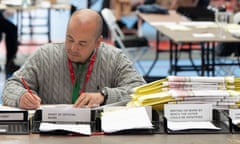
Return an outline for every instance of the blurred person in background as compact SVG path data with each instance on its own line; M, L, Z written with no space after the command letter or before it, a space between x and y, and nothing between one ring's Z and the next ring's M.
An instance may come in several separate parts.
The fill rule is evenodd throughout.
M10 74L14 72L20 68L20 66L16 65L14 61L14 58L15 60L18 49L18 35L17 26L15 25L7 19L8 13L8 11L6 10L2 11L0 11L0 40L3 40L2 34L4 33L5 34L5 38L6 52L6 57L5 70L6 74Z

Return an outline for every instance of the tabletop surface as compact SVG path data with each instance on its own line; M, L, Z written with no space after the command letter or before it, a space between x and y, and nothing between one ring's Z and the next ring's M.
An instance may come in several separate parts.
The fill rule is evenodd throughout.
M219 32L219 26L218 26L213 22L191 22L194 23L190 25L191 21L185 17L179 14L175 11L171 10L168 15L160 14L150 14L138 13L138 16L145 21L151 25L163 34L165 35L175 42L240 42L240 39L234 37L227 31L224 32L225 36L225 38L221 38L218 36ZM199 35L199 37L195 37L194 35ZM209 36L205 35L207 34L211 34Z
M34 134L30 135L0 135L0 143L9 144L30 144L28 143L35 144L54 144L52 143L60 144L64 144L68 143L75 144L85 143L92 144L90 143L99 144L150 144L154 143L154 144L158 143L161 144L239 144L240 142L240 135L238 134L206 134L198 135L200 134L180 135L169 135L165 134L145 135L110 135L88 136L61 136L45 135L41 135Z

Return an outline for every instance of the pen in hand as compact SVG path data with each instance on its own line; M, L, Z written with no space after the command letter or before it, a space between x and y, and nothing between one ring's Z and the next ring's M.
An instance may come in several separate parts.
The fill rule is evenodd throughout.
M21 80L24 86L31 95L33 96L33 94L29 87L27 83L23 77L21 77Z
M23 77L21 77L21 79L22 83L27 90L30 95L23 95L20 100L20 108L29 109L34 109L39 107L40 106L41 100L38 96L34 95L30 88L29 87L27 83Z

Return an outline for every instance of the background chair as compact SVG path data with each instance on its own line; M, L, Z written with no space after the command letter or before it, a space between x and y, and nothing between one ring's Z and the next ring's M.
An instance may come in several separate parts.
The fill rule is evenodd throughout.
M141 57L145 54L150 47L148 41L145 37L140 37L136 35L124 35L124 34L118 26L116 18L111 10L107 8L104 8L101 12L103 18L107 24L108 27L111 33L111 39L115 46L119 48L132 60L133 64L136 63L138 64L142 72L145 73L144 70L139 61Z
M31 8L27 9L22 9L18 10L17 14L18 19L19 37L19 41L21 44L22 45L40 45L46 43L50 43L51 41L51 24L50 20L51 10L50 8L44 8L39 7L32 9ZM43 41L35 41L40 38L45 40Z
M240 42L227 42L225 43L219 43L216 49L216 63L220 65L219 66L216 71L218 75L236 75L235 70L238 69L239 69L240 63L240 49L239 51L240 46ZM238 12L233 15L233 23L238 24L240 24L240 12Z

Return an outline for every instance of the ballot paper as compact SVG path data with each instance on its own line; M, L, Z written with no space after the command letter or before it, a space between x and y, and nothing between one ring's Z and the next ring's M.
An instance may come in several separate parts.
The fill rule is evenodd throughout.
M240 109L229 109L229 115L232 120L232 122L235 126L236 125L240 126Z
M42 132L49 132L59 130L63 130L65 131L77 133L85 135L91 135L91 129L90 124L62 124L52 123L42 122L40 125L39 130Z
M239 125L240 127L240 120L238 119L239 120L234 120L231 122L235 125Z
M39 129L40 132L45 132L64 131L71 133L74 133L86 135L91 135L91 127L90 123L91 119L91 112L89 108L75 108L71 105L44 105L46 106L41 106L41 111L42 117Z
M222 128L217 127L210 122L211 121L207 121L199 122L200 121L190 122L191 121L187 122L175 122L169 121L167 122L168 128L169 129L173 131L187 130L196 129L200 129L215 130L219 130Z
M212 38L216 36L212 33L205 32L207 33L195 33L191 34L194 36L192 37L199 38Z
M165 27L171 30L176 31L187 31L192 29L188 27L183 25L175 24L171 24L173 25L165 25Z
M153 125L152 124L145 108L143 107L133 107L135 108L120 109L120 110L104 112L102 115L101 121L102 123L102 128L104 132L109 133L117 132L122 130L139 129L153 129Z
M150 24L154 26L163 26L172 25L176 25L176 22L151 22Z
M210 28L217 27L216 23L208 21L189 21L185 22L180 22L179 24L186 26L189 26L199 28Z

